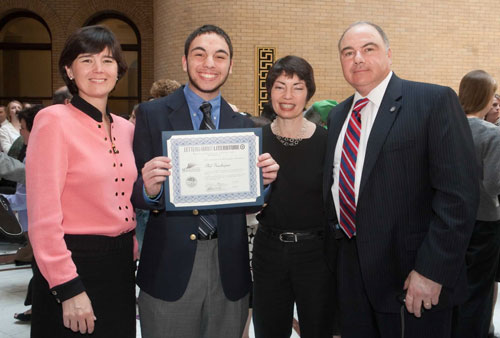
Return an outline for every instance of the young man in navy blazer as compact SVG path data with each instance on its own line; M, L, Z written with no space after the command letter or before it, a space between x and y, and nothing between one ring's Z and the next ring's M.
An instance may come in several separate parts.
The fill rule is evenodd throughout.
M404 325L404 337L451 337L452 306L464 299L466 288L465 253L473 227L478 203L478 179L472 137L465 115L453 90L446 87L402 80L391 71L392 55L387 36L379 26L365 21L350 25L340 39L338 47L345 80L355 89L355 94L331 110L328 121L328 141L325 165L324 190L329 219L336 238L329 244L337 249L338 296L341 314L341 332L343 338L376 337L384 338L401 337ZM353 111L354 106L364 106L359 113ZM358 118L359 128L349 122ZM406 311L402 309L403 298ZM350 148L351 153L343 155Z
M231 72L233 63L233 48L229 37L220 27L205 25L195 30L186 40L182 65L188 76L188 83L169 96L141 104L138 109L133 148L137 166L142 172L135 185L132 200L136 207L152 210L146 229L137 278L140 289L139 303L142 337L241 337L248 312L248 296L251 283L249 266L245 211L240 208L217 209L215 218L216 232L205 238L197 233L204 210L164 212L164 193L162 186L172 167L170 158L162 156L161 132L176 130L199 130L204 122L200 106L208 102L211 106L211 121L215 129L240 128L253 127L253 123L247 118L233 111L220 94L220 88L225 82ZM276 178L278 166L269 154L262 154L257 164L263 170L264 184L269 184Z

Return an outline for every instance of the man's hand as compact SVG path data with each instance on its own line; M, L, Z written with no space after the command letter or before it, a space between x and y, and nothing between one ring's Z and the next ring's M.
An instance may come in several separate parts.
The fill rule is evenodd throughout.
M94 321L97 319L94 314L91 302L85 291L75 296L62 302L63 316L63 322L65 327L70 329L75 332L79 332L83 334L87 333L91 334L94 330Z
M263 184L266 185L270 184L276 179L279 168L279 166L269 153L263 153L265 154L261 154L258 158L257 166L261 168L262 168L263 180Z
M149 196L156 196L160 193L163 182L165 181L167 176L171 175L170 169L172 168L171 159L167 157L163 156L159 156L154 158L147 162L142 169L142 176L146 193Z
M405 281L404 286L404 290L407 290L405 301L406 307L409 313L413 313L417 317L421 317L421 307L423 303L425 309L429 310L434 305L438 305L442 285L425 277L414 270L412 270Z

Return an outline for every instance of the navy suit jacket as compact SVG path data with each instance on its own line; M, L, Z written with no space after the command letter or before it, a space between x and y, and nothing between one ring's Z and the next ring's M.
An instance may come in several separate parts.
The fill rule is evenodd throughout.
M197 241L190 238L192 234L197 234L198 218L190 211L165 212L163 197L151 214L146 228L137 277L139 287L153 297L168 301L178 300L184 293L191 275L197 245ZM138 108L133 148L139 174L145 163L156 156L162 156L161 131L193 130L190 113L182 88L169 96L141 104ZM249 268L248 245L245 211L242 209L217 209L218 233L218 247L220 274L223 289L227 298L234 301L240 299L248 293L251 283ZM233 112L225 100L221 99L219 129L238 128L249 128L254 126L250 119ZM132 200L135 207L145 209L153 209L144 201L142 176L140 174L133 191Z
M448 307L461 301L466 294L465 254L474 225L479 198L478 177L473 142L469 125L455 93L451 88L403 80L393 74L386 91L369 137L360 185L356 216L357 234L356 238L362 277L370 301L376 311L398 312L400 307L396 297L402 293L404 281L413 269L426 277L443 285L439 307ZM332 109L328 121L328 139L325 163L324 188L325 207L332 227L338 222L331 194L333 163L335 147L344 122L350 110L353 100L353 96ZM344 237L340 229L333 232L337 238ZM330 240L331 247L336 245L336 241Z

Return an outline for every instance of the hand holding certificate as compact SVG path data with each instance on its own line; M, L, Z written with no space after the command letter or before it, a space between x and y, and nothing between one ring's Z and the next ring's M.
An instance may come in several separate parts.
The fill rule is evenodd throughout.
M195 132L189 131L163 132L163 139L164 153L171 161L171 170L170 177L165 182L165 198L166 210L217 208L223 208L239 206L259 205L263 204L262 189L263 180L262 173L257 166L261 145L261 129L238 129L236 130L202 131ZM268 154L260 165L266 167L264 175L267 181L277 174L272 168L275 163Z
M172 168L171 160L167 157L163 156L158 156L145 163L145 164L141 171L144 187L146 194L150 199L154 199L158 196L161 191L161 188L170 172L169 170Z

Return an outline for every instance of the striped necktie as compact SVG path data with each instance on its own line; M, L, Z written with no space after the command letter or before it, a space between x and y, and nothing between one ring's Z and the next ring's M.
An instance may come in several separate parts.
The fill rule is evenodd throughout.
M356 212L355 181L356 165L361 129L361 119L360 112L368 103L370 99L364 98L356 102L352 111L345 134L342 151L339 175L339 192L340 216L339 225L350 239L356 234Z
M215 234L217 230L217 217L216 213L214 209L207 209L209 210L200 211L198 229L198 233L199 237L204 238L208 238Z
M210 103L208 102L204 102L200 105L199 109L203 114L203 119L200 125L200 130L212 130L216 129L216 128L211 118L211 111L212 107Z
M215 210L210 209L200 212L198 230L198 235L202 238L208 238L216 232L217 228L217 216ZM212 107L209 102L203 102L199 108L203 115L203 119L200 125L200 130L215 130L216 128L211 118L211 111Z

